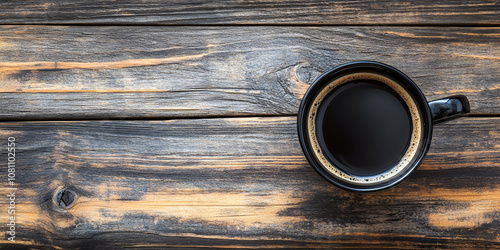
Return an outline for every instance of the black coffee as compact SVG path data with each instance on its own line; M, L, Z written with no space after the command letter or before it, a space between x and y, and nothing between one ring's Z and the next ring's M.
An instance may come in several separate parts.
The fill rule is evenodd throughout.
M315 125L316 137L322 152L331 163L348 174L358 176L371 176L383 173L389 170L402 159L408 149L411 139L413 130L411 114L405 102L394 90L383 83L373 80L355 80L339 86L325 97L317 110Z

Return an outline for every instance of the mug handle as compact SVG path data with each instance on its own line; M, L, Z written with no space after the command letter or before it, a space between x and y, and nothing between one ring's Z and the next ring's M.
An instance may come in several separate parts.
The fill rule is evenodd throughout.
M433 124L435 124L456 118L466 115L470 112L470 105L468 99L463 95L456 95L448 97L442 99L436 100L428 102L431 112Z

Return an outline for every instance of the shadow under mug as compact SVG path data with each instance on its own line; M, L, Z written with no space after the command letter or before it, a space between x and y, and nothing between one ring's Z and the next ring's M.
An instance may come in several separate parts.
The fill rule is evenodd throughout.
M469 102L465 96L459 95L429 102L414 82L400 71L390 66L378 62L362 61L343 65L333 69L319 77L307 90L300 105L298 116L298 132L300 143L306 157L312 166L319 174L332 183L344 189L361 192L383 190L399 183L418 167L428 150L431 142L433 124L464 115L470 111Z

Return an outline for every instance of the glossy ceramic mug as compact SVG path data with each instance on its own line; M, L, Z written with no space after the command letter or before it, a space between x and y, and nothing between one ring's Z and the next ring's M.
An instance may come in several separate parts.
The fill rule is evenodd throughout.
M309 88L303 98L298 112L298 135L304 154L314 169L327 180L340 187L353 191L376 191L391 187L399 183L418 167L428 150L431 142L433 124L467 114L470 110L467 98L460 95L429 102L414 82L400 71L390 66L378 62L362 61L342 65L320 76Z

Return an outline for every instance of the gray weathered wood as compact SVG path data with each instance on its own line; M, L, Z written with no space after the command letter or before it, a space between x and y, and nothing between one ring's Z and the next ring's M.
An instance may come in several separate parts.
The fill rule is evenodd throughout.
M16 200L17 246L68 248L139 247L240 247L263 248L284 247L288 248L323 247L416 248L421 247L466 248L499 248L500 198L500 118L462 118L435 126L431 149L419 169L400 185L382 192L366 194L351 193L335 187L320 177L305 160L297 140L295 117L196 119L161 121L110 121L12 122L0 124L0 142L5 145L9 136L16 137ZM71 190L77 195L75 206L62 210L53 201L56 192L63 188ZM8 198L0 198L1 217L6 215ZM0 241L3 247L12 246L3 237ZM1 150L4 160L7 152Z
M90 0L70 1L60 1L46 0L42 1L27 0L23 1L4 1L0 2L1 23L45 24L62 23L95 24L196 24L200 25L211 24L317 24L466 24L482 25L487 24L500 24L500 5L497 0L477 1L466 0L458 1L432 1L428 0L406 1L392 1L388 0L370 1L356 1L352 0L342 1L327 1L323 0L303 1L296 0L276 1L239 1L235 0L217 1L200 1L186 0L168 1L146 0L119 1L111 0L94 1Z
M158 117L191 117L296 114L302 96L308 87L321 73L341 64L359 60L375 60L395 66L410 76L421 88L429 100L456 94L464 94L470 98L473 114L500 114L500 57L500 28L386 27L142 27L114 27L2 26L0 33L0 119L11 120L92 119Z

